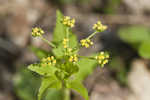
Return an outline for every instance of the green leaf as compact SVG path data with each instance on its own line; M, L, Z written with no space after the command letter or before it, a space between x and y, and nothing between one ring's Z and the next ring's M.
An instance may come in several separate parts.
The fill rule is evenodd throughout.
M28 66L28 69L39 74L39 75L46 76L53 76L56 70L57 70L56 67L52 66L42 66L39 64L32 64Z
M47 90L49 88L53 88L60 89L61 87L61 82L56 79L58 78L54 77L44 77L43 76L42 81L38 94L38 100L42 100L41 99L43 95Z
M70 30L69 33L69 47L73 48L77 46L77 44L78 44L76 35L74 35Z
M119 31L119 35L122 40L128 43L141 43L142 42L150 39L150 32L148 28L140 26L132 26L130 27L125 27L120 29Z
M33 73L24 67L25 68L22 68L18 71L17 72L16 76L15 74L13 79L14 89L16 94L19 99L20 100L38 100L36 99L37 97L37 93L38 91L40 86L41 78L39 78L39 75L38 75L34 73ZM46 96L42 99L47 100L62 100L63 94L60 90L58 90L61 86L62 85L58 82L54 83L56 84L52 84L48 90L49 91L45 91L44 93L46 92L46 95L43 96Z
M44 58L42 57L46 57L51 54L45 50L44 50L40 48L38 48L34 46L30 46L29 49L33 52L34 52L35 55L40 59Z
M52 51L54 55L58 58L60 58L64 56L64 54L63 49L64 51L62 44L58 44L56 49L55 47Z
M36 95L37 95L36 93L38 89L38 88L40 85L40 81L39 76L35 75L33 77L33 73L32 72L28 70L24 67L24 68L19 69L16 74L15 76L14 74L13 81L13 82L15 93L19 99L20 100L36 100Z
M52 88L50 88L51 89L48 89L46 97L45 95L45 100L64 100L61 98L65 97L63 95L63 91Z
M63 50L64 50L62 42L63 40L66 36L66 29L68 28L61 23L61 19L63 18L63 14L59 11L57 11L56 14L57 17L56 22L56 26L53 33L53 41L57 46L59 48L55 48L52 50L54 54L57 58L61 58L64 54ZM70 42L69 40L69 46L72 48L77 46L77 37L73 34L71 30L69 30L69 38Z
M140 56L144 57L142 58L150 59L150 40L148 41L146 41L141 44L138 51Z
M74 90L79 93L82 97L84 97L85 100L89 100L88 96L88 92L86 88L84 86L80 81L72 81L67 83L67 88L73 89Z
M62 17L63 19L63 14L58 10L57 9L56 15L57 17L56 22L56 26L54 30L53 38L53 42L58 43L62 41L63 38L64 40L66 33L66 27L61 23Z
M85 79L89 74L91 74L96 66L97 62L94 60L83 58L85 59L81 59L78 63L79 67L79 72L76 74L75 75L76 80L80 80L81 81Z

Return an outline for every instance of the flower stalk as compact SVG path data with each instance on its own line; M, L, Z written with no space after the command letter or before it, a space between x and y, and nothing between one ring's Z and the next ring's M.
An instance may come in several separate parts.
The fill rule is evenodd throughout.
M90 39L99 32L95 31L95 32L91 34L91 35L86 38L89 39Z
M56 48L56 46L51 42L46 39L42 36L39 37L50 46L54 48Z

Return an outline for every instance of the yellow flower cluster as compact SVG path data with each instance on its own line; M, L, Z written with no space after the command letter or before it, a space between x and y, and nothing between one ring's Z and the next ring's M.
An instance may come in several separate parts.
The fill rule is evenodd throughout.
M63 44L64 48L68 48L68 45L67 45L69 41L69 39L68 38L64 38L63 40Z
M68 27L72 27L70 28L74 27L75 23L75 19L74 18L72 19L68 16L64 16L63 20L62 18L62 23Z
M74 63L78 61L78 58L76 54L73 55L69 57L69 62L73 62Z
M82 39L81 41L80 39L81 46L86 47L84 48L89 48L92 44L93 46L93 42L89 39Z
M51 65L55 65L56 63L56 58L55 60L54 56L49 56L51 57L43 58L42 61L43 65L47 65L45 64Z
M107 28L107 26L102 24L101 21L98 21L97 23L93 25L93 29L99 32L105 31Z
M40 28L36 27L32 29L32 35L33 37L37 37L43 35L44 33L44 31Z
M100 54L94 58L97 60L98 60L98 62L102 67L106 64L108 63L109 55L109 54L104 52L100 52Z

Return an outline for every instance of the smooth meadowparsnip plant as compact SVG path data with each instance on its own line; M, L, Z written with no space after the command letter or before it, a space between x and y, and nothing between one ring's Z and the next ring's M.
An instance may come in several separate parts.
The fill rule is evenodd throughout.
M39 38L41 39L50 46L53 48L50 52L50 54L45 57L42 58L38 63L32 64L28 66L28 69L41 75L41 80L42 80L40 88L38 94L38 100L40 100L43 98L43 94L50 88L61 89L65 90L66 89L72 89L78 92L85 100L89 100L88 96L88 92L86 88L83 86L82 81L87 75L91 73L91 72L94 67L92 66L98 66L95 64L97 64L102 67L109 62L109 54L106 52L102 51L98 53L91 56L82 56L78 54L79 50L82 48L89 48L94 44L91 39L98 33L105 31L107 28L107 26L102 24L99 20L95 25L94 23L93 28L94 32L89 36L88 37L77 42L76 36L72 33L71 29L75 26L75 19L68 16L63 16L58 10L57 13L56 27L54 30L53 41L49 41L43 36L45 32L41 28L37 27L33 28L32 31L32 36L35 38ZM63 99L61 100L69 100L67 99L61 98Z

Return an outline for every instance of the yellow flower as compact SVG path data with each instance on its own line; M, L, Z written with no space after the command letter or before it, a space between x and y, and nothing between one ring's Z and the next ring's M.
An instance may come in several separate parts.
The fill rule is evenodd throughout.
M51 61L51 57L47 57L47 60L50 61Z
M51 65L51 62L49 62L48 65Z
M69 57L69 62L73 62L74 63L78 61L78 58L76 54L73 55Z
M107 28L107 26L102 24L101 21L98 21L97 23L93 25L93 29L96 31L101 32L106 30Z
M56 60L52 60L54 61L51 63L56 64Z
M54 60L54 56L51 56L51 60Z
M104 65L108 63L109 59L108 61L109 57L109 54L105 52L100 52L98 56L95 56L96 61L97 60L101 67L102 66L103 68Z
M63 41L63 47L65 48L69 47L67 45L69 41L69 39L68 38L64 38Z
M69 62L73 62L73 56L70 56L69 61Z
M62 24L66 25L68 27L72 27L70 28L74 27L75 23L75 19L74 18L72 19L68 16L64 16L64 18L62 20Z
M64 48L67 48L69 46L65 45L64 44Z
M109 63L108 62L108 60L106 58L103 62L103 64Z
M42 65L47 65L45 64L50 65L55 65L56 63L56 58L55 60L54 56L50 56L46 58L43 58L42 61Z
M82 39L81 41L80 39L81 46L86 47L84 48L89 48L92 44L93 46L93 42L89 39Z
M44 34L45 32L40 28L36 27L32 29L32 36L34 37L38 37Z

